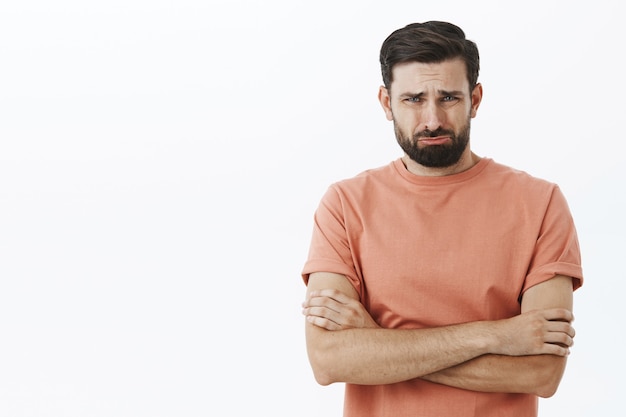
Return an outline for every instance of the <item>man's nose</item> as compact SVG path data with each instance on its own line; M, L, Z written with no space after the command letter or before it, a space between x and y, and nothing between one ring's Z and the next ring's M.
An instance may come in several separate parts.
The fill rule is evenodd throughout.
M421 121L423 129L420 130L428 130L432 131L436 130L441 127L444 117L445 117L441 108L435 103L432 102L427 104L423 107L421 116L422 120Z

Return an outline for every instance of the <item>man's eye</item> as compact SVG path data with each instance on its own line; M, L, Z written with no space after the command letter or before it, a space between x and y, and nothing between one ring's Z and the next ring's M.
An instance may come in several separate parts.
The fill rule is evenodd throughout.
M446 96L442 98L442 101L447 102L453 101L457 100L457 98L453 96Z
M418 97L409 97L407 100L408 102L415 103L420 101L420 98Z

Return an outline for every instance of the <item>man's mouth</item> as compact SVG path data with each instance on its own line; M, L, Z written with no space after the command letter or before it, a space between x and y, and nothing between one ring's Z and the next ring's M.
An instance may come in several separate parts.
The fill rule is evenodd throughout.
M451 138L448 136L437 136L435 137L422 137L418 138L418 142L424 145L442 145L451 142Z

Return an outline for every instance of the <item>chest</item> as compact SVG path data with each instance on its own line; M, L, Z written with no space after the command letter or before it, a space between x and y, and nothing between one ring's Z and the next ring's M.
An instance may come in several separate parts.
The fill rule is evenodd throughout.
M471 196L449 196L445 199L433 200L402 199L403 204L382 205L361 218L351 241L357 255L356 263L364 284L365 305L383 327L408 328L430 327L476 320L505 318L519 313L519 297L533 252L536 237L535 222L516 207L484 200L472 200Z

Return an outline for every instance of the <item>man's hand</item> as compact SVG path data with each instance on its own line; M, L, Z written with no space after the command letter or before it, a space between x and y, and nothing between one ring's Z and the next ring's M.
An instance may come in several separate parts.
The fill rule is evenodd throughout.
M325 289L317 291L312 291L307 298L302 304L303 309L302 312L306 317L307 321L319 327L329 330L343 330L353 328L379 328L379 326L360 302L349 297L339 291L332 289Z
M548 354L560 356L567 356L575 335L575 331L571 324L573 316L569 310L562 308L553 308L551 309L541 309L529 311L514 317L494 322L497 342L492 353L513 356Z

